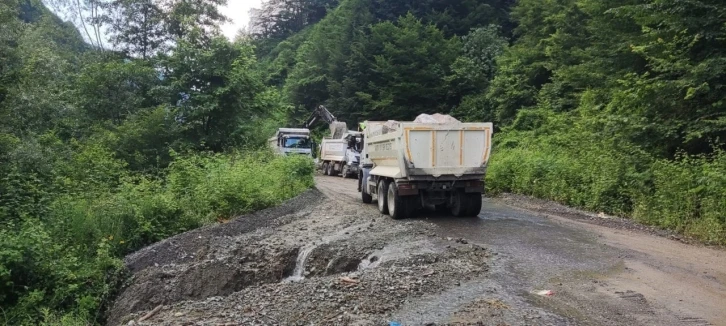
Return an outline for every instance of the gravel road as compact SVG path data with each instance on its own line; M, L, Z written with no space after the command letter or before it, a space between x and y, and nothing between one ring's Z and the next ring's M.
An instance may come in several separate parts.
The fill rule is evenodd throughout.
M338 177L316 177L317 187L281 206L174 237L131 254L125 261L134 275L109 312L109 325L388 325L392 320L405 325L726 325L726 251L688 244L668 233L639 226L630 221L582 212L548 202L510 195L485 200L479 219L460 219L425 211L414 219L395 221L378 213L375 205L363 205L356 190L357 181Z

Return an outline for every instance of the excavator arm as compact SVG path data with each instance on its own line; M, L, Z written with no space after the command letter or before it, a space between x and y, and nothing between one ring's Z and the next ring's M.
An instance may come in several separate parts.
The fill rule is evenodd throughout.
M321 105L315 109L304 125L304 128L309 128L319 119L317 118L322 118L326 123L330 124L334 122L337 122L337 118L323 106Z
M339 122L335 116L330 112L324 106L320 105L319 107L315 109L311 115L307 120L303 126L303 128L310 129L317 120L321 119L328 123L330 128L332 137L335 139L340 139L344 136L347 131L347 124L344 122Z

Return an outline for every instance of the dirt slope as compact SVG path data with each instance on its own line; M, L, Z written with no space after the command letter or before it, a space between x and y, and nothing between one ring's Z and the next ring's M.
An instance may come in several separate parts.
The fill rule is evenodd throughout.
M210 324L277 324L281 325L338 324L376 325L386 321L386 316L411 298L438 292L463 280L486 274L490 253L482 246L447 241L435 236L432 224L421 221L398 222L382 216L371 206L365 206L347 196L324 200L321 192L314 190L279 208L240 218L227 224L199 230L175 237L145 249L129 257L126 262L135 274L132 283L123 292L113 307L109 324L114 325L133 323L151 325ZM164 306L153 317L139 323L139 319L159 305Z
M135 275L112 309L109 325L387 325L389 320L414 325L726 325L726 256L723 251L688 245L609 221L597 226L591 215L545 202L514 196L486 200L479 219L460 219L424 212L415 220L395 221L378 213L375 205L362 205L356 191L356 180L319 176L317 188L277 208L246 216L225 224L197 230L166 240L128 257L126 262ZM541 296L536 292L550 290L551 295Z

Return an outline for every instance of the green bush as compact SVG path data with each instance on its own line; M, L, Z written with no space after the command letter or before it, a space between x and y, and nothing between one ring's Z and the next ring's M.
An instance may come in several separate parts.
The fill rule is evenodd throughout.
M92 247L94 252L91 256L84 254L85 248L77 245L68 245L58 238L40 221L29 220L19 226L7 225L0 232L0 294L0 301L6 307L4 317L7 324L33 324L43 310L64 311L92 319L107 299L113 288L122 264L120 259L113 257L110 253L110 245L103 239L98 239Z
M661 160L656 161L651 168L653 177L653 192L639 194L633 216L637 219L646 223L677 230L698 238L708 243L726 244L726 153L721 150L710 156L690 157L685 156L675 161Z
M598 212L604 212L621 216L631 216L642 222L682 232L707 243L726 244L726 198L723 193L726 188L726 154L720 150L710 156L691 157L685 156L675 160L655 159L632 148L612 140L600 139L581 131L576 132L577 138L542 136L538 137L510 130L499 135L499 144L509 144L516 138L517 146L499 146L494 149L486 179L489 191L493 193L512 192L548 199Z
M222 218L250 212L278 204L314 185L312 177L314 169L312 161L308 158L275 156L266 152L244 154L237 154L229 156L221 155L202 156L198 155L176 160L170 167L168 178L168 189L182 206L186 218L196 219L202 222L211 222L218 218Z
M197 227L275 205L313 186L313 163L309 158L276 156L268 152L174 155L172 163L162 176L129 175L118 161L104 149L95 145L82 148L68 161L57 164L59 171L74 171L66 174L59 172L56 178L66 191L52 194L39 193L43 216L32 217L37 210L32 207L18 206L24 213L21 218L0 220L0 302L9 324L73 325L99 320L99 311L108 301L123 275L121 258L126 254L157 241ZM11 175L0 184L9 189L16 189L7 180L18 180L31 185L27 179ZM28 186L18 188L26 193L4 198L28 198Z

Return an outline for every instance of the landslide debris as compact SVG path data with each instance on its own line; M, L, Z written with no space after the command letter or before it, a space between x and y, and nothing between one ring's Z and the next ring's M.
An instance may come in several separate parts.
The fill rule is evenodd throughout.
M434 294L488 272L489 251L478 244L465 241L449 241L434 234L432 224L421 220L395 221L378 213L374 205L364 205L349 199L326 198L315 189L279 207L239 218L231 222L190 232L159 243L128 257L127 263L134 276L111 309L109 325L336 325L378 325L384 323L396 309L409 300L429 294ZM296 267L300 275L295 278Z

